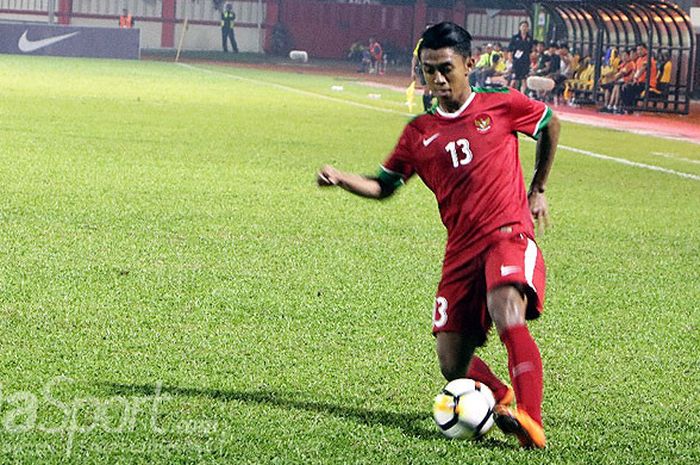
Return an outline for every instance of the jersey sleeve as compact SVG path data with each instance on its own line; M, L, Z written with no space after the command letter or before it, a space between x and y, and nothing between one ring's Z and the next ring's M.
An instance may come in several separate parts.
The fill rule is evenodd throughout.
M530 98L515 90L511 89L509 93L510 97L510 108L511 122L513 131L521 132L535 139L538 139L543 128L547 126L552 115L551 109L542 102Z
M415 170L413 160L415 143L418 139L417 130L409 124L405 128L392 152L384 161L381 165L381 169L379 175L381 178L394 184L399 184L405 182L414 174Z

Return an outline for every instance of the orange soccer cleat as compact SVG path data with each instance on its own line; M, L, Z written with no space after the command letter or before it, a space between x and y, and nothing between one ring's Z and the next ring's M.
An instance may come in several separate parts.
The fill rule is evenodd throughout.
M526 448L536 448L540 449L544 448L546 444L546 440L543 428L535 421L522 409L512 409L500 403L495 406L493 416L496 424L505 434L514 434L518 439L521 445Z
M513 387L507 386L508 388L505 394L499 399L497 399L496 404L499 405L508 406L512 404L514 402L515 398Z

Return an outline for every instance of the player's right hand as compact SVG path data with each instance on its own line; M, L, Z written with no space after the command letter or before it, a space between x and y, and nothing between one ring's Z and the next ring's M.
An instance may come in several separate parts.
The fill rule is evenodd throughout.
M325 165L317 174L317 184L322 187L333 186L338 185L340 172L333 167L329 165Z

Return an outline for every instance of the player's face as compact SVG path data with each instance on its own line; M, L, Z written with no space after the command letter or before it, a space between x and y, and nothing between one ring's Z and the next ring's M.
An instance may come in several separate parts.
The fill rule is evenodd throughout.
M457 53L453 48L447 47L436 50L422 49L421 54L422 69L428 85L432 94L437 97L441 107L447 110L457 109L465 102L471 91L468 82L468 74L470 70L470 58Z

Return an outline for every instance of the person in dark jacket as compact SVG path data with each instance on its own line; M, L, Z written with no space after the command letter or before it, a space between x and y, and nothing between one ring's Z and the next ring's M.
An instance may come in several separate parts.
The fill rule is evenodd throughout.
M236 16L233 11L233 7L231 3L228 3L222 13L221 18L222 46L224 52L228 52L228 42L230 41L233 53L238 53L238 47L235 38L233 26Z

